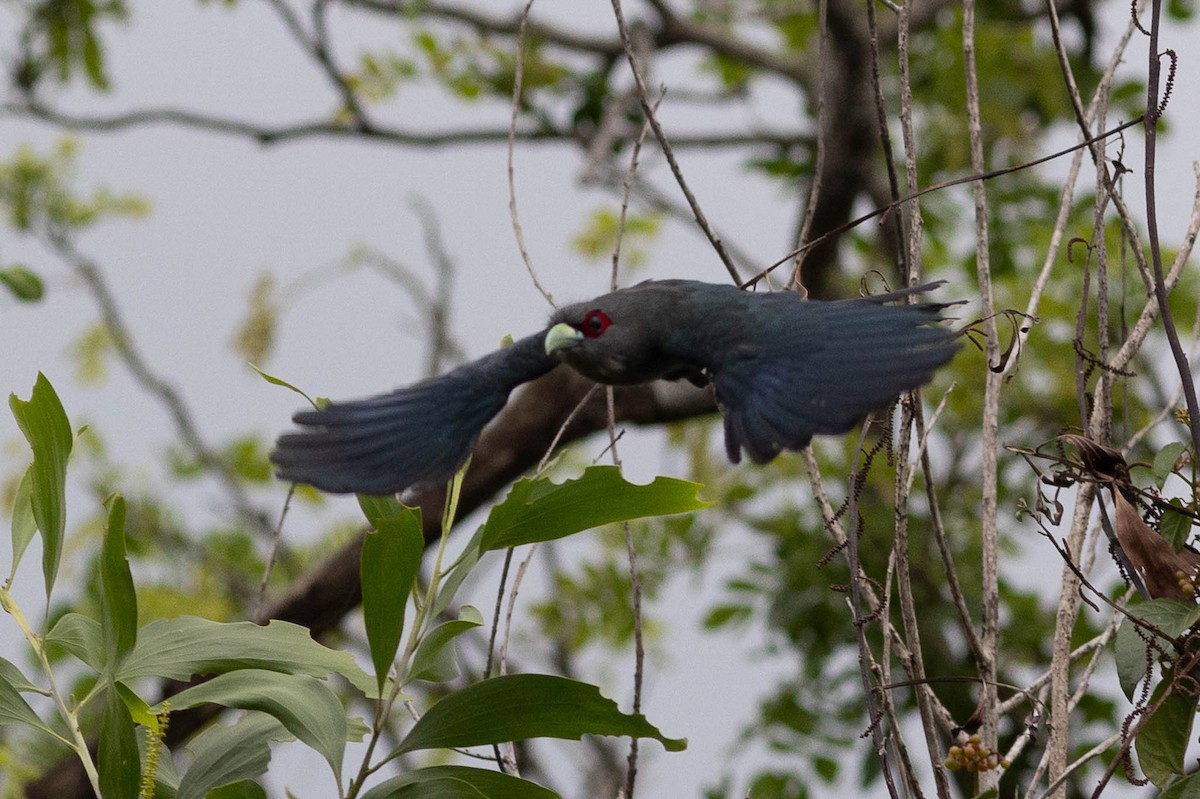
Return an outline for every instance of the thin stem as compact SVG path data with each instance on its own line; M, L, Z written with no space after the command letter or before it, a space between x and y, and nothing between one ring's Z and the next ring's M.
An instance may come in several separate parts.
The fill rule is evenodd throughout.
M99 796L100 792L98 772L92 759L87 740L83 735L76 714L68 708L55 680L54 672L44 648L41 637L32 629L23 613L6 587L0 587L0 607L12 617L36 656L49 685L49 691L71 734L71 740L67 740L50 730L45 730L74 750L79 758L93 791Z
M980 659L981 693L981 735L984 745L992 749L997 749L996 689L997 669L996 661L999 632L999 592L998 559L999 549L998 506L999 484L998 440L1000 397L1003 378L999 371L1001 351L997 328L990 264L990 245L987 196L983 181L972 183L975 217L976 262L985 337L985 353L989 367L986 371L981 426L981 481L982 621ZM977 172L986 171L985 163L977 68L975 56L975 0L964 0L962 30L968 123L972 168ZM980 773L978 789L984 792L998 784L998 771Z
M1162 0L1151 0L1149 56L1145 122L1145 168L1146 227L1151 253L1154 293L1158 303L1163 325L1182 384L1184 396L1189 413L1189 431L1191 436L1193 458L1200 458L1200 409L1193 377L1187 359L1172 318L1165 282L1157 220L1155 183L1157 127L1159 116L1160 55L1158 42Z

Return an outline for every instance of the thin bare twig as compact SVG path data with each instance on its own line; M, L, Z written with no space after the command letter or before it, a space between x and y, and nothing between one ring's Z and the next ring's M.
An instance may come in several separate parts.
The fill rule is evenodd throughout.
M395 145L433 149L473 144L506 144L511 135L523 143L553 145L578 142L579 133L568 127L548 126L545 120L518 128L514 135L511 126L456 128L426 131L412 130L373 123L371 128L362 129L339 123L320 116L312 120L271 126L180 108L158 107L106 115L72 114L52 108L36 100L0 102L0 112L15 117L26 117L73 130L108 132L153 125L177 125L202 131L248 138L261 145L276 145L312 138L348 138ZM777 147L811 145L812 139L806 134L764 129L743 131L683 133L672 138L675 149L704 149L734 147L754 147L766 144Z
M282 529L296 489L296 484L292 482L289 486L278 521L274 528L262 576L256 597L252 617L259 623L265 623L270 620L263 617L263 613L268 585L277 557L282 539Z
M1003 378L999 371L1001 356L992 285L987 194L984 183L978 180L971 185L974 202L976 265L985 337L985 354L989 367L986 371L981 422L980 448L982 457L980 480L981 496L980 519L982 563L981 575L982 615L980 676L981 680L981 735L984 746L994 750L998 747L997 734L996 689L999 628L999 583L998 566L999 544L998 511L999 481L998 440L1000 397ZM985 171L977 66L975 58L975 0L964 0L962 30L964 61L966 76L966 107L972 167L978 174ZM988 770L979 775L978 790L985 791L996 786L999 778L997 770Z
M796 243L798 248L803 246L811 234L816 211L820 197L826 157L827 120L825 110L827 87L827 60L826 49L828 45L828 0L818 0L818 29L816 58L817 72L816 105L814 127L817 132L811 182L803 219ZM808 293L802 278L805 250L798 255L788 286L806 297Z
M634 623L635 662L632 711L637 714L641 711L644 676L645 651L642 618L642 586L637 554L632 535L630 524L627 520L623 525L627 559L630 571L632 612ZM623 241L630 198L639 163L641 148L649 130L649 124L643 124L631 154L630 162L625 181L612 260L610 288L616 291L618 284L621 246ZM622 465L618 452L614 392L613 386L606 386L607 425L610 442L609 447L612 463L620 469ZM633 799L638 771L639 739L634 736L630 742L624 788L624 799ZM655 112L662 99L661 94L652 107Z
M711 228L698 202L689 187L664 131L658 120L642 75L641 66L638 61L628 25L625 20L620 0L611 0L622 43L638 92L639 102L667 160L672 172L694 215L696 223L701 227L736 285L741 283L740 276L722 241ZM665 6L656 6L660 13L667 11Z
M513 232L520 253L532 283L552 308L557 307L551 294L540 282L525 243L522 227L519 220L516 195L514 162L515 148L515 133L522 100L524 69L525 25L534 0L527 0L522 12L516 38L516 60L514 68L514 81L511 107L510 130L507 153L507 173L509 196L509 207Z
M1150 0L1151 11L1145 125L1145 164L1144 168L1147 236L1149 240L1153 270L1153 286L1163 325L1181 381L1185 400L1189 413L1189 431L1191 436L1193 457L1200 458L1200 405L1187 359L1172 318L1165 281L1158 229L1155 185L1157 125L1161 113L1160 102L1160 83L1161 61L1158 42L1162 0Z
M955 186L977 181L984 181L1034 167L1059 158L1104 138L1118 134L1127 129L1142 123L1144 117L1140 116L1101 133L1091 136L1079 143L1042 157L1016 166L993 170L985 173L973 174L945 181L920 189L911 188L905 196L840 225L786 254L741 284L742 288L753 286L773 271L806 250L810 249L873 218L884 215L895 209L904 207L923 196Z

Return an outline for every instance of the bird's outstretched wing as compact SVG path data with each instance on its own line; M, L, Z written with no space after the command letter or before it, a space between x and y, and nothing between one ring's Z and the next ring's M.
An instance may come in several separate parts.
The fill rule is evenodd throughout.
M941 304L895 305L881 303L932 287L925 286L881 297L829 302L800 302L786 294L758 295L750 312L752 323L739 346L728 349L730 357L713 364L709 371L725 418L725 444L730 461L738 462L743 448L755 463L766 463L784 449L794 450L806 447L813 435L845 433L870 412L884 408L900 393L928 383L936 369L949 361L959 347L955 334L940 323Z
M271 457L280 479L309 484L328 492L383 495L438 485L452 476L470 454L482 429L504 406L512 389L549 371L559 360L544 353L544 332L526 338L450 372L392 392L367 399L333 403L324 409L300 411L292 419L304 429L281 435Z

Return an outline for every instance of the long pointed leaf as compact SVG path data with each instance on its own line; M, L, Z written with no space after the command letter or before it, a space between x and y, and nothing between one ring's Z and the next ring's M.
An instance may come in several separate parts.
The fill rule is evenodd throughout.
M176 799L204 799L210 790L259 776L265 772L270 761L271 753L268 742L292 740L279 721L264 713L249 712L233 726L226 727L218 725L209 728L188 745L195 759L181 779Z
M334 692L318 679L304 674L291 674L255 669L245 669L220 675L171 697L170 703L172 710L181 710L207 703L267 713L280 721L289 732L322 755L339 781L347 733L346 712ZM159 706L153 709L158 713L163 708Z
M374 530L366 536L361 554L360 573L364 622L378 687L381 693L402 638L409 595L419 570L424 549L424 538L420 509L408 508L393 500L383 508L379 498L361 497L360 503Z
M446 765L411 770L402 775L390 779L374 787L364 795L362 799L560 799L560 795L553 791L523 779L500 772L462 766Z
M655 738L670 752L686 749L686 739L668 739L642 715L622 713L614 701L602 696L596 686L552 675L519 674L501 676L481 681L444 697L422 716L397 748L396 754L431 748L465 747L544 737L578 740L585 734Z
M246 622L221 623L195 617L183 616L172 619L155 620L140 629L135 647L125 660L117 676L122 682L150 676L188 681L193 674L218 674L245 668L255 668L287 673L302 673L322 678L334 672L340 674L368 697L377 696L375 681L357 663L351 653L328 648L314 641L306 628L291 623L275 620L264 626Z
M18 485L14 500L11 524L13 557L9 575L9 583L11 583L15 575L20 561L29 543L36 534L38 529L32 506L32 464L26 471Z
M478 610L469 605L462 608L459 619L443 623L426 634L414 653L408 674L404 676L404 684L417 680L445 681L457 676L458 671L453 657L454 653L453 642L455 638L468 630L481 626L484 622Z
M29 400L23 402L14 394L10 394L10 409L33 451L31 498L33 514L43 538L43 568L47 600L51 595L60 560L66 520L65 479L67 464L73 441L70 425L62 405L52 386L43 374L39 373Z
M18 725L30 727L41 731L53 736L58 737L51 727L45 724L20 694L16 685L12 684L6 675L0 674L0 726L11 725Z
M104 708L98 746L97 766L99 774L101 793L104 799L119 799L138 796L141 768L133 721L124 702L111 683L104 692Z
M126 556L125 533L126 505L123 497L116 495L110 501L108 523L103 545L100 574L101 589L102 628L104 633L106 669L111 673L115 671L120 662L134 647L137 635L137 604L133 581Z
M1137 735L1135 743L1139 763L1146 776L1159 788L1163 788L1172 780L1185 774L1186 770L1185 756L1191 736L1191 731L1197 708L1197 696L1186 696L1177 685L1175 690L1163 700L1151 718L1147 720ZM1172 681L1173 673L1169 670L1164 670L1163 678L1154 691L1150 701L1152 706L1160 698Z
M485 551L556 539L604 524L652 516L677 514L707 507L711 503L698 499L696 495L701 486L696 483L659 476L650 485L640 486L624 480L618 468L611 466L595 466L587 469L579 478L556 484L545 478L519 480L502 503L493 508L484 527L481 547Z

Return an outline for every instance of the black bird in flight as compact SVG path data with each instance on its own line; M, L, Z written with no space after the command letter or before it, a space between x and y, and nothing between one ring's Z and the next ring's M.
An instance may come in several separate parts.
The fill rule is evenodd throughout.
M557 310L548 328L447 373L392 392L365 399L333 403L323 409L299 411L293 418L303 429L281 435L271 457L280 479L309 484L326 491L382 495L440 484L452 476L470 454L483 427L503 408L512 390L563 363L599 383L618 385L640 384L658 379L687 379L698 385L711 384L724 419L726 452L735 464L744 450L755 463L764 464L783 450L802 450L815 434L843 434L870 412L886 407L899 393L920 387L958 351L957 334L939 322L946 303L884 304L936 288L937 282L878 296L836 301L805 301L793 292L751 293L732 286L685 280L649 281Z

